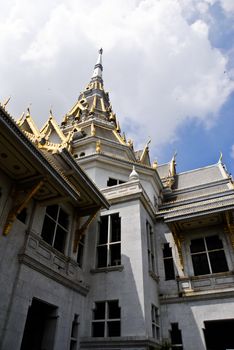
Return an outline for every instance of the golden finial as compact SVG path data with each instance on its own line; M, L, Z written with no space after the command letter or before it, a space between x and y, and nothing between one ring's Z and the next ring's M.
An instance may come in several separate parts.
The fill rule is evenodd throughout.
M11 98L11 96L9 97L4 101L2 105L4 109L6 107L9 102Z
M170 176L174 177L176 173L176 160L177 152L175 152L170 163L169 173L169 177Z
M152 165L152 168L155 169L157 169L158 165L158 163L155 159Z
M96 152L99 153L100 153L101 149L101 142L99 139L96 143Z
M26 117L30 117L30 107L27 107L27 112Z
M150 143L151 143L151 139L150 137L146 145L147 149L148 148Z
M133 148L133 140L129 139L127 142L128 146L132 148Z
M109 120L111 121L115 121L116 120L116 116L112 111L110 114Z
M220 152L220 156L218 162L218 163L222 163L223 155L221 150Z
M116 130L119 134L121 131L121 130L119 122L117 122Z
M53 118L52 106L49 111L49 117L50 119Z

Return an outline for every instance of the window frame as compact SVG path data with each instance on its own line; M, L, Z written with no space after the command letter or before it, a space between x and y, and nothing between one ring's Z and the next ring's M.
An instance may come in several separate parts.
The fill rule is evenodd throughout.
M183 350L183 342L182 331L179 327L179 323L175 322L174 322L172 323L171 324L171 329L169 330L171 341L171 349L174 350L178 349L179 350ZM179 342L174 342L173 338L178 338L175 340L179 340Z
M220 236L220 235L216 233L217 234L204 235L206 236L199 237L195 237L191 239L190 240L189 249L191 262L194 276L201 276L219 273L228 272L229 270L227 255L225 250L225 246L223 240ZM225 259L224 263L226 264L227 268L226 270L222 271L212 271L214 270L214 266L212 266L212 264L210 256L213 252L220 252L222 251L223 253L223 258ZM205 273L196 273L196 269L194 259L193 261L193 256L197 256L200 255L205 255L207 262L206 267L208 268L209 272ZM221 243L222 247L221 248L211 249L208 248L206 240L213 236L217 237ZM203 240L205 250L201 250L197 252L193 252L191 251L192 241L197 240L199 239Z
M155 339L160 340L160 319L159 308L157 307L153 304L151 304L151 314L152 332L152 337Z
M100 216L100 220L98 222L97 242L96 247L96 264L95 264L97 269L107 268L111 268L121 266L121 217L118 212L116 212L109 214ZM120 236L120 240L111 242L112 232L112 217L116 216L117 214L118 216L119 222ZM106 242L102 243L100 243L101 228L101 222L102 218L105 218L106 216L108 221L107 224L107 237ZM119 261L119 262L115 264L111 264L111 247L115 246L119 246L120 251L119 255L119 259L115 259ZM100 265L99 260L99 248L103 248L101 247L105 248L106 246L106 264L103 266L98 266Z
M94 304L94 306L92 310L92 320L91 333L91 337L102 337L106 338L111 337L120 337L121 335L121 308L119 305L119 300L115 299L112 300L98 301L97 300ZM110 304L114 302L117 302L119 310L119 318L113 318L109 317ZM112 322L118 322L119 324L119 335L109 335L109 329L108 325ZM104 304L104 318L101 318L95 319L95 311L97 308L97 304L102 304L100 303ZM104 324L104 335L98 336L94 336L94 324Z
M110 177L109 177L107 181L107 187L111 187L123 184L124 183L126 183L126 181ZM115 184L109 185L108 183L111 181L117 182Z
M171 244L167 242L168 243L164 243L162 251L163 251L163 259L164 269L165 281L174 280L175 280L175 267L173 254L172 249L173 248L169 245ZM164 252L165 252L168 247L170 250L171 255L169 256L165 256ZM167 266L166 268L166 262L169 262L170 270L170 276L169 276L167 268L169 267Z
M154 274L156 274L156 268L155 249L155 237L153 229L151 225L147 219L146 221L146 228L147 246L147 250L148 266L148 270Z
M57 204L52 204L54 205L49 205L45 207L45 212L40 235L42 240L51 247L57 251L62 254L66 254L66 250L67 246L69 233L70 229L70 216L67 210L61 205ZM53 233L52 243L48 242L43 236L43 230L45 222L46 217L50 219L55 225ZM62 251L54 246L55 244L56 237L58 233L57 228L58 228L62 229L65 233L65 237L63 247ZM67 228L60 223L59 222L59 215L61 211L66 215L67 224ZM56 219L51 216L47 211L48 207L56 207L57 205L57 210Z

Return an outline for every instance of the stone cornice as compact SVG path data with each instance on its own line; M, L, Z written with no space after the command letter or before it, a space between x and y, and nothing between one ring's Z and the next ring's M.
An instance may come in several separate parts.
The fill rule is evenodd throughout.
M139 180L133 180L135 181L130 181L123 184L112 187L108 187L104 189L102 189L102 193L105 194L105 195L109 202L113 205L113 204L127 202L139 199L150 214L152 218L153 219L154 219L156 214L156 210L145 191L141 184Z

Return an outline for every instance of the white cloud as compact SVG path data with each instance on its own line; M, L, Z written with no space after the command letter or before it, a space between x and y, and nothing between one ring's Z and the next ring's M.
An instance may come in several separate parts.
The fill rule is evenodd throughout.
M226 15L231 16L229 15L234 15L234 1L232 0L220 0L221 5L226 14Z
M193 117L207 125L211 124L215 119L219 110L227 99L234 87L227 73L227 58L218 50L213 48L209 40L209 23L203 18L195 18L190 23L184 15L191 4L195 13L207 13L214 1L174 0L95 0L91 1L77 0L42 2L34 7L29 0L14 0L4 13L9 12L6 20L2 19L0 42L3 54L0 58L0 77L1 81L0 94L4 97L13 93L12 107L13 113L18 115L32 101L32 114L38 118L39 124L46 119L51 103L56 116L60 117L72 106L80 90L82 90L91 77L92 68L95 63L97 50L101 45L104 49L104 76L105 86L110 92L113 108L122 124L129 126L129 136L144 142L150 135L154 144L161 144L176 137L176 128L188 118Z

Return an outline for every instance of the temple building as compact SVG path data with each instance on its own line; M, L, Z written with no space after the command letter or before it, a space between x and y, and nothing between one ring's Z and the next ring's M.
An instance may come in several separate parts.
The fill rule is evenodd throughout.
M221 159L215 164L177 174L175 156L166 164L151 163L148 142L142 150L135 150L133 140L127 139L120 126L103 83L102 48L90 81L59 125L51 110L48 120L39 131L29 110L16 121L7 113L7 103L0 105L0 278L2 287L0 293L0 350L151 350L155 349L190 350L219 350L234 349L234 182Z

